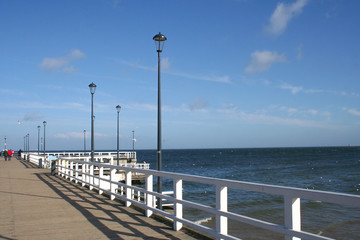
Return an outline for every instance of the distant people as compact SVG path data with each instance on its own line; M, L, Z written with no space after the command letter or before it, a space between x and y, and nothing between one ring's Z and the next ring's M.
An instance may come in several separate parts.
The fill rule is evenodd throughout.
M4 158L6 162L8 159L8 151L6 148L4 151Z
M12 150L8 150L8 161L11 161L11 158L13 154Z
M20 158L21 156L22 150L20 149L19 148L18 155Z

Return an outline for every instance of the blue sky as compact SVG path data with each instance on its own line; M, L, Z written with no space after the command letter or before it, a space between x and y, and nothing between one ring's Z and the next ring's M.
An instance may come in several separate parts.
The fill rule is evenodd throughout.
M121 105L120 120L120 149L132 148L132 131L135 130L136 149L156 149L157 138L157 54L152 37L159 32L163 33L167 38L162 55L162 104L163 148L282 147L360 145L360 89L359 85L360 67L359 1L321 0L262 1L254 0L165 1L131 0L116 1L108 0L46 1L4 0L0 2L1 55L0 122L1 145L6 135L9 148L23 148L25 134L30 133L30 149L37 149L37 126L41 124L41 136L43 132L42 122L46 120L47 150L70 150L83 148L83 130L90 132L90 110L91 97L88 86L92 81L98 86L94 95L95 129L95 149L116 149L116 105ZM90 145L90 137L87 133L87 149Z

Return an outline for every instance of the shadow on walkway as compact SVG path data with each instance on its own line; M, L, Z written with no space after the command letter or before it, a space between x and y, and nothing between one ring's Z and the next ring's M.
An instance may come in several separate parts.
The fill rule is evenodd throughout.
M144 215L133 208L129 208L116 201L112 201L97 193L72 182L66 181L62 178L58 176L53 176L48 173L34 173L39 179L50 187L53 191L70 204L78 211L95 227L110 239L131 239L135 238L140 239L196 239L181 231L177 232L171 229L172 228L151 218L146 218Z

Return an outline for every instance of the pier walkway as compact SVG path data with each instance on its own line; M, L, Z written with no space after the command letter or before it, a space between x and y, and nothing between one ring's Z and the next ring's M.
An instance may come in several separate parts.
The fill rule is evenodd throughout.
M0 239L12 240L19 239L125 239L199 239L199 236L194 236L185 231L174 231L170 225L152 218L145 217L143 213L131 207L126 207L120 202L112 201L105 197L71 182L65 181L60 177L50 175L50 169L41 169L26 161L17 159L13 156L11 161L6 161L0 156Z

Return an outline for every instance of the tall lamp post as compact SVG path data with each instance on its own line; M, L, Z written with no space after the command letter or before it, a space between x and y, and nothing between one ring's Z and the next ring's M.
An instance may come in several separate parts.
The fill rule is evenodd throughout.
M44 129L43 146L44 157L45 157L46 147L46 128L47 122L45 121L43 121Z
M38 127L38 154L39 156L40 148L40 128L41 128L38 124L37 129Z
M161 84L160 57L160 53L162 52L164 44L167 39L164 35L159 32L160 33L156 35L152 38L155 42L156 48L158 55L158 121L157 142L157 170L160 171L162 170L162 158L161 153L162 149L161 144ZM159 175L157 179L158 185L158 193L162 194L162 185L161 178ZM159 209L162 209L162 205L161 198L158 198L158 205Z
M84 132L84 156L86 153L86 130L82 131Z
M117 114L117 165L119 165L119 127L120 129L119 124L119 115L121 108L121 106L119 105L116 106Z
M132 130L133 138L132 137L133 147L133 152L134 150L134 145L136 140L134 136L134 130Z
M29 152L29 133L25 136L27 136L27 152Z
M24 152L26 152L26 136L24 136Z
M94 161L94 120L93 105L93 97L96 89L96 85L92 82L89 86L91 95L91 161Z

